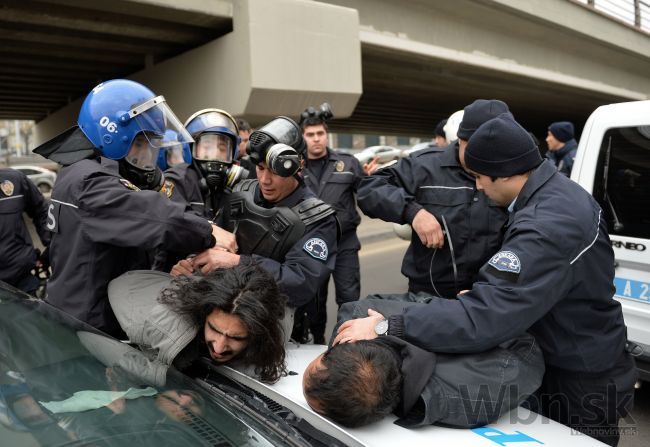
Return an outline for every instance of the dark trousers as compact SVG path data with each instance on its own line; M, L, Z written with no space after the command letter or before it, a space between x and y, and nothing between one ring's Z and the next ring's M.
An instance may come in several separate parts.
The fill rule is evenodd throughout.
M336 302L339 307L344 303L358 300L360 295L360 267L357 247L352 249L343 249L337 252L335 268L333 274L336 296ZM327 320L327 302L329 281L325 281L321 287L317 297L305 305L296 310L293 337L298 342L300 330L296 330L306 320L315 344L325 344L325 331Z
M609 445L617 446L620 436L619 419L623 418L632 411L634 400L634 384L637 378L635 361L626 353L610 373L598 374L582 374L547 368L541 387L527 401L524 406L536 412Z

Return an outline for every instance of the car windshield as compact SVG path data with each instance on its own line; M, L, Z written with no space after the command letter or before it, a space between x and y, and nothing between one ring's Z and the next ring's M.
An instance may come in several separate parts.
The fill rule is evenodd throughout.
M261 405L256 412L244 407L241 399L202 381L190 378L146 356L126 343L115 340L39 301L28 298L0 283L0 437L3 445L26 446L90 445L103 447L128 445L147 446L232 446L311 445L276 422L268 423L275 416Z

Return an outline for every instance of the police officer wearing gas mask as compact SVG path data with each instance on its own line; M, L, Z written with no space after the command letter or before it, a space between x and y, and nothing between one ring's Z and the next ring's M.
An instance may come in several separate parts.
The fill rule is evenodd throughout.
M287 296L289 318L284 322L287 339L293 325L293 310L317 298L319 290L334 269L337 247L337 222L332 208L316 197L304 183L299 173L305 156L305 145L300 128L291 118L278 117L250 135L249 154L256 166L257 180L244 180L235 186L224 209L224 228L233 231L236 235L239 253L235 254L222 250L208 250L191 259L178 262L171 271L172 275L191 275L198 271L204 273L220 267L229 267L243 263L255 263L271 273L281 289Z
M164 191L172 200L185 205L187 210L220 223L220 214L223 202L230 188L240 180L248 177L248 171L235 163L239 142L239 131L235 120L227 111L211 108L198 111L188 118L184 126L195 141L191 146L191 157L184 156L184 162L189 158L189 162L176 164L165 171L165 180Z
M162 97L137 82L118 79L99 84L87 96L79 113L78 124L37 148L35 152L63 165L54 187L48 212L47 227L52 233L50 248L52 275L48 285L48 302L74 316L114 336L124 336L106 298L108 282L126 271L150 267L149 253L163 247L188 255L216 246L217 240L223 249L236 251L236 242L231 234L213 225L206 219L184 212L184 208L172 202L158 191L163 183L163 176L157 164L159 150L166 145L192 142L191 138ZM165 132L172 129L177 135L177 141L165 140Z

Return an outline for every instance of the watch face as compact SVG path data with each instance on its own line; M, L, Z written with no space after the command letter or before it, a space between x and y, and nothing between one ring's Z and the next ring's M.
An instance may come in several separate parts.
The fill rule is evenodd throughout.
M374 329L376 334L379 335L386 335L386 334L388 330L388 320L384 319L377 323Z

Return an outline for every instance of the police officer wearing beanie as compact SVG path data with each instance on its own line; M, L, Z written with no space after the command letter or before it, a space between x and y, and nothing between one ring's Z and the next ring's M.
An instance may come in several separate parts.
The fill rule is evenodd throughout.
M438 148L426 149L417 152L388 167L383 168L361 181L358 191L358 203L363 212L370 217L400 224L409 223L413 228L411 242L404 257L401 271L409 280L409 291L415 293L422 292L454 299L458 292L471 286L479 269L497 250L501 242L501 231L508 214L482 193L476 189L474 179L467 171L461 159L468 140L481 123L509 110L503 101L480 99L465 107L462 121L457 132L458 140L454 141L441 153ZM447 227L447 237L443 236L445 223Z
M572 123L567 121L553 122L549 127L546 139L548 150L546 157L554 163L560 173L570 177L576 154L578 145L574 137L574 127Z
M502 115L483 124L469 140L464 156L466 165L475 176L477 187L509 212L503 244L481 269L476 283L456 300L446 300L433 297L429 303L409 307L400 315L391 316L386 324L382 315L375 313L362 320L349 321L342 325L335 342L345 342L376 337L379 332L397 336L430 351L461 353L485 351L527 330L536 337L544 353L546 371L541 388L529 401L530 407L539 413L611 445L618 443L618 420L632 409L636 371L634 359L626 352L626 331L620 303L613 299L614 257L602 212L596 201L582 188L562 175L547 161L543 161L531 137L510 115Z

